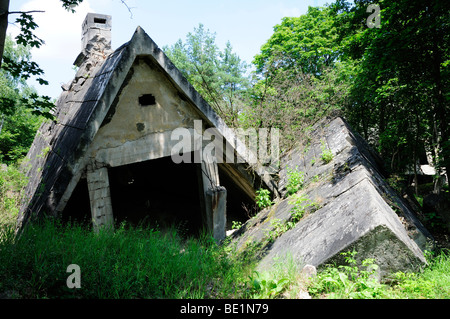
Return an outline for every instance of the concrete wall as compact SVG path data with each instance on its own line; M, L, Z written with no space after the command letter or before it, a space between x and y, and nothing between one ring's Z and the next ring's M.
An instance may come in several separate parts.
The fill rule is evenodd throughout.
M194 128L194 120L200 120L193 107L181 98L175 88L158 69L145 59L138 59L133 66L133 75L122 91L114 109L109 111L114 113L108 123L100 128L90 148L91 156L97 162L106 164L113 167L172 155L170 154L173 143L170 139L172 131L177 128ZM139 97L145 94L152 94L155 98L156 105L140 106Z

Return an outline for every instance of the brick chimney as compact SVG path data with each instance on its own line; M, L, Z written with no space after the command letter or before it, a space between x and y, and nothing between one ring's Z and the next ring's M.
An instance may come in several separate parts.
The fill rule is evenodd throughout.
M82 31L81 52L73 64L79 66L87 59L99 59L107 55L112 52L111 47L111 16L107 15L92 13L88 13L82 25Z

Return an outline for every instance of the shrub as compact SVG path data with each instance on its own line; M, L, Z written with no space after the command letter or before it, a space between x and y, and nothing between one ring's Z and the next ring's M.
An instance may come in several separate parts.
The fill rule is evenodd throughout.
M262 209L272 205L273 203L271 199L270 198L270 194L269 190L260 188L262 189L257 190L256 193L256 203L260 209Z
M322 161L326 164L327 164L333 160L333 154L331 150L326 147L325 143L326 142L322 140L321 145L322 152L321 157Z
M287 172L288 182L286 186L286 188L288 195L292 195L294 194L302 188L304 183L304 174L303 172L298 170L298 166L296 166L295 169L290 169L292 168L287 167Z

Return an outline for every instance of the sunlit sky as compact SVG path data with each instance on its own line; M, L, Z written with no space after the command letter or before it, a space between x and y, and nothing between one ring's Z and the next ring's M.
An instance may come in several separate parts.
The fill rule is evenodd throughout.
M273 28L284 16L297 16L306 13L308 6L322 6L333 1L327 0L170 0L163 1L145 0L124 0L131 11L120 0L84 0L73 15L62 8L60 0L10 0L10 11L44 10L44 13L34 13L35 20L39 27L36 31L36 35L45 41L45 46L32 51L33 58L45 72L45 77L50 83L47 87L32 83L40 94L57 98L61 92L61 85L71 81L75 73L73 63L81 49L81 25L88 12L112 15L112 45L114 49L130 40L137 26L141 26L159 47L173 44L179 39L184 40L186 35L201 23L212 32L216 32L216 41L220 49L224 48L226 42L230 41L234 51L246 62L251 63L254 56L260 52L260 48L270 37L273 32ZM19 29L13 24L18 15L10 15L8 32L14 36L18 33Z

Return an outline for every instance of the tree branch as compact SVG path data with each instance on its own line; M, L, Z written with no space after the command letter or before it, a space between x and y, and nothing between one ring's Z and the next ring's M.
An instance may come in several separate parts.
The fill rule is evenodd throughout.
M25 14L34 13L43 13L46 11L38 10L33 10L29 11L8 11L0 12L0 16L12 14L18 14L27 13Z
M120 0L122 4L126 7L130 14L130 17L132 20L133 16L132 9L134 8L129 7L125 0Z

